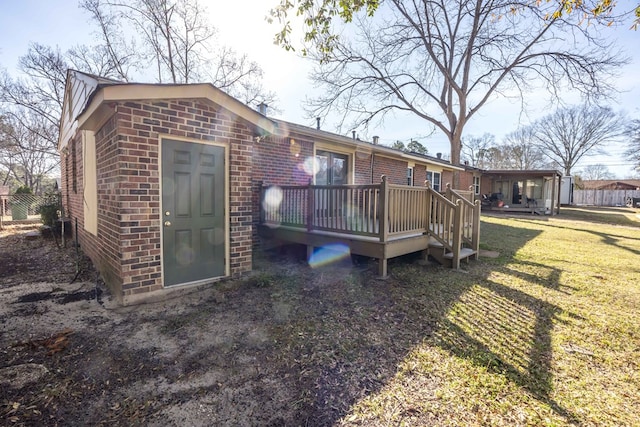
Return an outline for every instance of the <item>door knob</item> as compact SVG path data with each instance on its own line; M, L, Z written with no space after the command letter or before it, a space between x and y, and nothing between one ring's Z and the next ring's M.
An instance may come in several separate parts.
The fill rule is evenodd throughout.
M168 221L164 221L164 226L167 227L171 226L171 222L167 220Z

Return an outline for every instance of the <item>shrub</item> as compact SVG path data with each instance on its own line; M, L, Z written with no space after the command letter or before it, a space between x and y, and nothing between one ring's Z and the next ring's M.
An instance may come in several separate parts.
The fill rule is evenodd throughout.
M61 209L60 196L56 193L46 193L44 197L43 203L39 206L38 211L41 217L43 224L48 225L54 227L57 220L59 216L59 212Z
M30 187L26 186L21 186L16 189L15 194L33 194L32 190Z

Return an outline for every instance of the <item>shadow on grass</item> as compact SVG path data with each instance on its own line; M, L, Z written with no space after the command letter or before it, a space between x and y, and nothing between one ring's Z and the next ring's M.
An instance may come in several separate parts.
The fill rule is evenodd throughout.
M578 422L577 417L550 397L553 390L551 332L553 328L553 322L560 310L557 306L540 300L528 294L492 281L487 281L475 286L462 296L442 322L442 327L438 330L436 343L447 351L495 374L503 375L512 382L530 393L538 400L547 405L558 415L565 418L569 422Z
M295 379L292 388L299 391L297 419L315 425L332 425L346 415L354 404L366 397L378 393L398 372L398 367L416 346L425 344L438 346L457 356L505 377L551 408L557 415L573 422L577 418L551 398L553 376L551 372L551 334L558 307L518 290L487 279L437 267L421 267L409 256L390 261L391 279L377 280L370 270L363 273L344 273L336 280L336 267L314 270L306 269L305 284L293 298L296 306L288 312L293 315L286 324L272 326L271 334L281 342L274 360L280 360L282 374ZM483 232L492 234L485 242L487 247L507 253L506 260L513 265L512 255L541 231L493 224L483 224ZM559 282L561 271L550 267L544 278L521 272L499 263L496 267L501 273L556 290L569 293L572 288L560 289ZM524 262L529 268L542 266Z
M632 208L610 207L565 207L561 209L560 218L567 219L572 219L596 223L600 223L636 227L640 227L640 220L631 219L628 215L634 215L640 212Z
M635 240L640 241L640 238L632 237L627 235L619 234L605 233L584 228L579 228L580 231L600 237L603 243L617 248L625 250L637 255L640 255L640 251L636 249L627 247L619 243L622 240ZM565 230L576 230L576 226L568 227L570 226L564 226L557 223L553 224L549 223L545 223L545 226ZM523 222L535 223L533 221L521 220Z

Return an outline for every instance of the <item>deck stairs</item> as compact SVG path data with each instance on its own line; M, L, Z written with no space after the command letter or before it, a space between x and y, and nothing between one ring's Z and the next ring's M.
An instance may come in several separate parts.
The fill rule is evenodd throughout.
M442 243L430 236L429 242L429 246L426 251L426 255L430 257L445 267L454 268L455 253ZM477 259L478 251L472 248L463 246L460 249L458 256L459 261L468 261L471 259ZM449 242L449 246L453 246L453 242Z
M425 253L444 266L456 269L460 267L460 262L478 258L479 250L480 202L473 199L474 195L471 188L467 191L453 190L448 184L444 193L434 194L430 214L429 212L430 222L427 233L429 237L428 246Z

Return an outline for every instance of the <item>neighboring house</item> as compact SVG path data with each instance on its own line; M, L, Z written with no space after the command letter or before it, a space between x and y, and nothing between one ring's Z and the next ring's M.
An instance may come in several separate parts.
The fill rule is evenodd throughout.
M441 186L443 174L462 169L439 159L409 153L308 127L268 118L209 84L148 84L124 83L75 71L68 71L58 147L61 156L62 174L60 187L66 214L77 227L79 241L85 254L92 259L114 296L124 304L164 295L171 290L209 283L216 279L237 276L252 269L252 250L258 244L257 225L263 214L262 196L267 186L298 186L312 184L323 186L360 185L369 192L354 202L362 204L376 195L384 206L401 201L398 186L416 185L406 200L423 208L442 205L443 218L455 218L451 212L457 205L437 195L432 203L426 202L433 191L423 185L428 179L434 187ZM387 215L370 217L379 222L381 241L403 227L402 236L417 235L422 245L428 240L426 220L416 221L397 204L400 213L396 222L384 227ZM345 198L335 198L337 187L326 187L332 195L324 201L315 199L317 211L329 212L338 203L346 209ZM436 235L444 246L456 242L454 266L459 264L462 238L447 234L448 238ZM374 255L384 261L398 253L385 250ZM474 228L473 243L477 248L480 226ZM298 199L296 209L302 214L302 201ZM470 222L473 215L455 217ZM470 202L463 205L470 212L474 205ZM453 200L457 195L449 190L448 196Z
M579 188L583 190L632 190L630 191L640 190L640 179L628 179L624 180L581 180Z
M558 214L560 209L560 193L562 174L556 170L482 170L481 193L492 199L490 203L484 203L485 207L491 210L521 212L544 213L552 215Z

